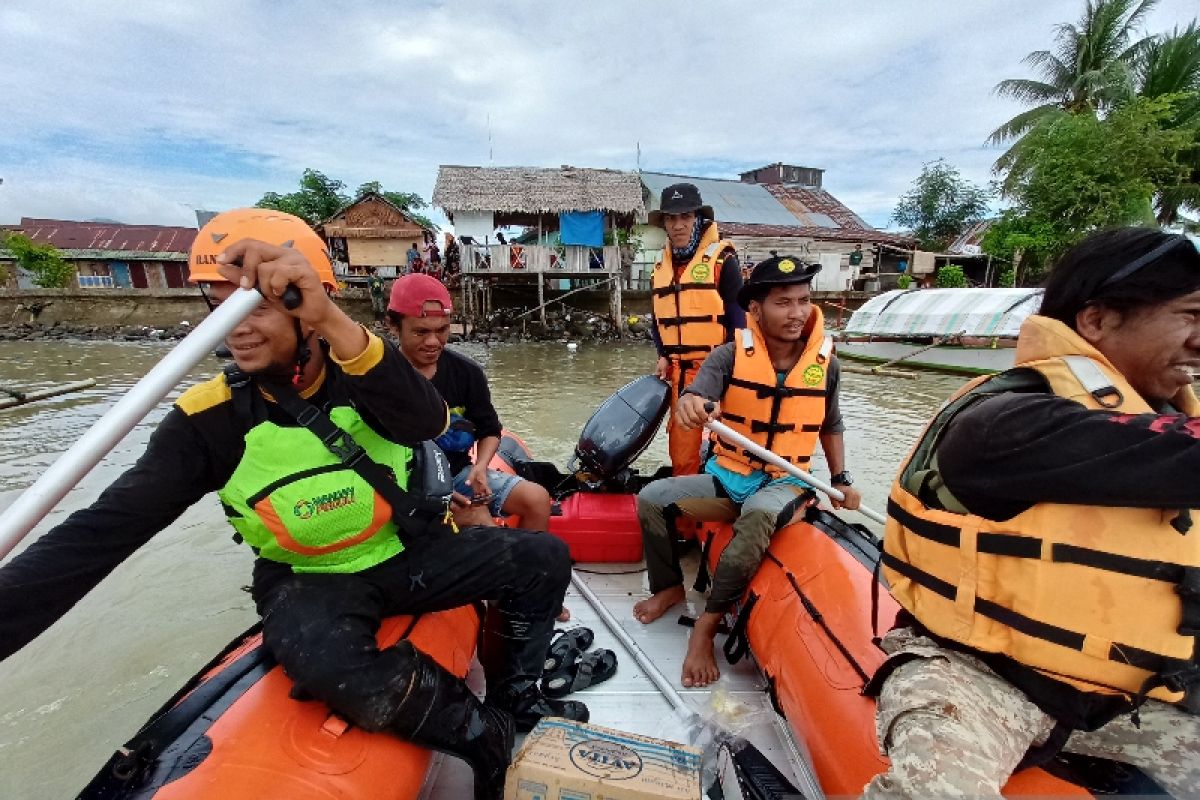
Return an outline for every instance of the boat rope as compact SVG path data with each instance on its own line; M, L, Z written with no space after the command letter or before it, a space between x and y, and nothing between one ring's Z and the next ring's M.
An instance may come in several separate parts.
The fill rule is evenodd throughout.
M812 619L826 634L830 640L861 679L864 687L870 681L870 677L828 625L823 615L812 601L804 593L794 575L769 549L765 556L781 569L807 612Z

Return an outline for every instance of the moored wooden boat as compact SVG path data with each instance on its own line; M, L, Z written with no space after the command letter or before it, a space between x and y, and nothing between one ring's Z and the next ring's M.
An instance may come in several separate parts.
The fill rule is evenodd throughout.
M838 339L837 351L841 356L874 364L884 364L973 375L1000 372L1013 366L1016 337L1025 318L1036 311L1040 301L1041 289L950 289L894 290L874 297L853 313Z

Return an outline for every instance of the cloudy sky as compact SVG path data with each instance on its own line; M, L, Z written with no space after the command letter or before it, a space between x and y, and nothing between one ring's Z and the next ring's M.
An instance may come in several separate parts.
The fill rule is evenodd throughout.
M316 168L354 188L368 180L430 197L439 163L637 168L655 171L735 179L738 172L777 161L824 168L827 188L874 224L885 227L895 202L926 162L943 156L974 181L986 182L996 153L982 144L991 130L1021 108L991 94L999 79L1028 75L1020 60L1028 51L1051 47L1054 24L1077 19L1083 0L941 0L877 2L479 2L254 2L250 0L3 0L0 20L0 224L23 217L108 218L130 223L195 224L194 210L252 205L265 191L292 192L304 167ZM1159 32L1196 17L1195 0L1160 0L1146 28Z

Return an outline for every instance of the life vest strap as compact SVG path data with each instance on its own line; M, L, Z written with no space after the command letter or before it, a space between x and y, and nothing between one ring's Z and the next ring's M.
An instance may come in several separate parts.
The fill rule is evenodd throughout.
M756 392L758 399L798 397L824 397L827 393L824 388L805 388L768 385L733 377L729 381L729 386L734 386Z
M725 315L698 315L694 316L683 316L656 318L656 322L660 325L666 327L681 326L685 324L715 322L719 324L725 324Z
M662 350L665 355L688 355L700 353L709 353L714 347L707 345L663 345Z
M1112 381L1090 357L1079 355L1065 355L1060 357L1082 387L1102 406L1106 408L1118 408L1124 401L1124 397L1120 390L1113 385Z
M1167 582L1181 586L1194 569L1175 563L1125 556L1065 543L1054 543L1049 549L1049 560L1056 563L1073 564L1136 577ZM992 555L1041 560L1044 546L1041 538L1010 533L981 531L977 535L976 552ZM907 511L890 497L886 513L915 535L951 547L959 547L961 531L956 527L923 519ZM1200 593L1200 578L1196 578L1197 592ZM1196 612L1200 622L1200 607ZM1200 606L1199 594L1196 604Z
M658 297L665 297L675 295L682 291L697 290L714 290L718 288L717 284L712 282L696 282L676 283L674 282L667 286L652 289L653 296Z
M290 385L271 383L269 389L280 407L321 440L328 450L340 460L342 466L352 469L376 491L391 507L393 520L406 535L401 540L410 537L418 538L433 530L447 529L457 532L453 525L445 522L449 517L448 498L418 497L400 488L391 470L372 459L353 438L339 427L319 408L303 399Z
M770 423L757 420L750 421L750 429L752 433L782 433L796 430L797 426L793 423ZM818 432L822 429L820 424L804 424L798 427L801 432Z
M1086 635L1032 618L988 600L975 596L973 612L988 618L1029 637L1039 639L1081 653L1085 652ZM1175 659L1125 644L1113 642L1106 654L1096 656L1117 663L1121 663L1156 674L1174 673L1188 668L1194 663L1186 659ZM885 551L881 555L885 566L951 602L955 602L958 593L955 585L941 579Z

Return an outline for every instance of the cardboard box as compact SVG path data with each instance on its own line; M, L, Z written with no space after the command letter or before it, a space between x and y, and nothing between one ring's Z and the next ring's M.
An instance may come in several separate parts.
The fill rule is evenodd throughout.
M504 800L701 800L700 774L701 750L668 741L558 718L546 718L541 721L527 737L508 771Z

